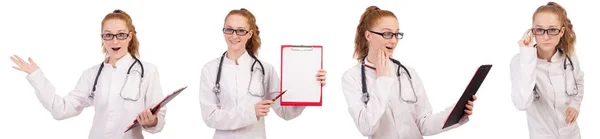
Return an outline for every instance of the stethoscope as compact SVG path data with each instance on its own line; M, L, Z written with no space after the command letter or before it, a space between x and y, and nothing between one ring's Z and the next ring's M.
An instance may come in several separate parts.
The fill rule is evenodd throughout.
M254 61L250 69L251 73L248 88L248 93L253 96L259 97L263 97L265 96L264 83L264 78L265 74L263 64L254 56L250 54L249 55L250 57L254 59ZM224 52L220 58L216 80L215 85L212 91L217 95L215 96L219 96L221 92L220 84L220 80L223 62L224 59L227 52L228 51ZM262 72L261 80L263 84L261 85L260 92L252 92L253 89L251 89L253 80L253 74L255 70L258 70ZM257 63L260 65L260 69L258 68L254 68L256 63Z
M405 102L412 103L416 103L418 100L413 86L412 77L406 67L402 65L399 61L392 58L388 58L395 64L398 65L397 71L397 75L399 83L400 99ZM404 97L402 95L402 88L400 80L401 80L400 76L401 76L400 68L401 68L405 71L408 76L410 85L412 89L413 97L414 95L414 100L410 100L404 99ZM366 105L370 98L370 97L367 90L366 80L365 69L365 62L364 62L366 59L367 58L363 59L361 66L361 71L362 91L362 100Z
M126 100L135 101L139 100L141 92L141 88L142 80L144 76L144 69L142 64L139 59L132 55L133 59L135 60L131 65L128 70L126 78L120 91L120 97ZM122 95L124 87L125 87L128 80L128 78L131 72L133 67L137 62L140 65L141 69L141 73L137 70L132 70L136 72L141 76L140 80L139 85L138 87L140 88L138 91L137 98L133 99L133 98L122 97L124 96ZM100 66L100 67L95 78L93 86L92 91L88 97L93 99L95 95L96 87L99 77L104 66L104 61Z
M570 74L573 75L574 70L574 66L572 61L570 57L566 55L565 54L565 58L563 60L563 72L564 80L565 94L570 97L571 96L575 96L579 93L578 90L577 81L575 78L575 76L572 76L575 84L574 87L573 93L569 93L569 91L567 91L567 69L567 65L570 65L571 67ZM534 100L539 100L540 97L539 92L540 92L539 89L536 84L533 90L534 94ZM563 53L562 49L558 49L559 53ZM537 44L533 46L535 47Z

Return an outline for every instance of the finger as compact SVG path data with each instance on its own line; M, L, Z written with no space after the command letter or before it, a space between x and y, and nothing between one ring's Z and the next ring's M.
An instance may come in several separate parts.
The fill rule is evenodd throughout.
M468 116L472 115L472 111L466 110L464 110L465 114L469 115Z
M15 56L11 56L10 58L12 62L13 61L15 64L20 65L20 62L18 60Z
M17 70L22 71L24 72L25 71L21 68L15 66L11 67Z
M477 96L473 95L472 100L473 98L472 102L473 101L477 100Z
M15 55L15 56L17 59L21 64L25 64L26 63L23 59L18 56Z
M37 65L30 56L28 59L29 63L31 63L33 65Z
M471 101L469 100L467 104L468 105L472 106L473 105L473 101Z
M469 105L466 105L467 110L473 110L473 106Z
M565 120L567 124L570 124L572 119L572 115L571 114L567 114L566 119Z
M271 100L266 100L264 101L268 104L273 104L275 102ZM270 107L270 106L269 105L269 107Z
M143 120L145 120L143 114L144 113L142 113L138 115L138 119L137 117L139 123L143 125L145 125L145 121Z
M152 119L153 115L150 110L151 109L146 109L145 114L146 120L151 121L153 118Z
M326 81L321 81L321 86L325 86L326 85Z
M141 115L138 115L136 118L137 122L141 124L142 120L141 122Z
M579 113L577 112L575 112L575 115L572 121L572 122L576 122L576 121L578 118Z

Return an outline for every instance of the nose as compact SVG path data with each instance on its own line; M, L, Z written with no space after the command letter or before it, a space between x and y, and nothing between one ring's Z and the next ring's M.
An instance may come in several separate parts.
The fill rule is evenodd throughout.
M546 33L542 35L543 39L546 40L550 39L550 35L549 37L548 33Z
M236 34L238 33L233 33L231 37L234 39L238 39L240 37Z
M116 40L116 37L113 37L110 41L111 43L116 44L119 42L117 38Z

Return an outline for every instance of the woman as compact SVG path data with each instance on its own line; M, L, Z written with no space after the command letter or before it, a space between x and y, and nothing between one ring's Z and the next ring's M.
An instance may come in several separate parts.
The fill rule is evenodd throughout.
M120 138L130 138L143 139L142 129L150 133L160 132L164 126L166 109L162 109L154 115L148 110L163 99L162 90L157 69L153 64L139 61L135 56L139 56L139 44L136 36L136 32L129 15L122 10L116 10L106 15L102 22L101 33L103 51L106 55L104 62L88 69L83 72L75 88L66 96L58 96L55 92L55 88L31 58L25 61L16 55L10 59L16 64L13 68L27 73L26 78L35 90L36 95L42 104L52 115L58 121L79 115L85 107L94 106L95 114L92 127L88 138L93 139ZM124 132L135 119L142 125L125 133Z
M264 118L269 113L271 106L278 116L286 120L290 120L300 115L305 107L294 106L284 107L279 104L279 102L270 100L280 94L279 84L280 82L274 67L266 62L257 60L258 49L262 46L258 28L255 17L250 11L243 8L238 10L233 10L226 16L223 31L225 40L228 46L227 50L222 56L209 62L203 66L201 75L200 94L200 101L203 119L208 126L215 129L214 139L266 139L265 131ZM321 82L321 85L325 85L325 71L320 69L317 75L317 80Z
M398 40L403 37L403 33L399 31L399 24L395 15L391 12L387 10L382 10L375 6L369 6L362 15L357 29L355 41L355 57L359 61L358 65L354 66L345 72L342 79L342 85L344 94L347 101L349 112L353 119L357 127L362 134L372 139L390 139L407 138L416 139L425 136L434 135L462 125L468 121L468 115L472 115L473 101L477 98L474 96L466 105L466 116L462 118L458 124L442 129L445 121L453 107L449 107L444 111L438 113L432 114L432 109L423 85L419 76L414 69L400 64L400 62L391 58L394 49L396 48Z
M522 111L526 111L528 121L530 138L535 139L564 138L572 139L577 138L581 138L578 125L576 121L579 113L579 109L583 98L583 74L577 57L574 51L574 45L576 37L571 23L564 8L554 2L550 2L545 5L539 7L533 14L533 27L527 30L519 42L520 48L520 52L513 57L511 63L512 100L517 109ZM533 37L537 43L534 46Z

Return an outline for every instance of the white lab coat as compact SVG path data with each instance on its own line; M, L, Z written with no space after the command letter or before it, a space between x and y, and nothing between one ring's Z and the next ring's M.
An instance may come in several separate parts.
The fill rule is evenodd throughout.
M89 134L89 139L143 139L142 130L141 126L124 133L126 129L144 109L152 107L163 99L162 90L157 69L153 64L142 62L145 70L145 75L141 87L141 93L138 101L125 100L121 97L120 92L125 80L128 69L134 61L131 55L127 55L116 62L116 69L106 62L98 80L94 99L88 98L92 91L93 83L100 65L94 66L84 71L74 89L67 96L60 96L56 94L54 87L41 70L36 70L26 77L29 82L35 90L37 97L41 103L51 114L57 120L61 120L70 118L79 115L85 107L94 106L95 113L92 127ZM138 98L140 75L131 73L127 86L123 90L123 97L128 98ZM161 131L164 126L165 122L166 107L163 107L158 114L158 125L152 128L144 130L150 133L156 133ZM141 67L137 64L131 69L141 71Z
M255 60L246 52L238 58L239 66L233 61L225 57L223 61L220 84L222 93L218 96L212 91L216 80L220 57L213 60L203 66L201 76L200 93L199 98L203 119L207 126L216 130L213 139L266 139L264 117L257 119L254 106L258 102L276 97L280 93L279 79L273 66L263 61L261 61L265 69L265 75L264 82L266 94L263 98L250 95L248 89L251 73L250 74L251 65ZM300 115L306 107L291 106L287 107L281 106L278 100L271 107L278 116L286 120L290 120ZM252 86L251 88L260 88L258 86L263 84L258 76L262 75L259 70L255 70ZM254 66L260 68L257 62ZM252 90L255 92L264 90Z
M367 136L371 139L421 139L425 136L430 136L455 128L464 124L469 121L468 117L461 119L459 123L444 129L442 128L453 107L449 107L443 111L436 113L432 113L432 109L423 85L419 76L414 69L405 65L412 77L414 87L418 100L415 104L405 102L400 99L399 83L396 72L398 66L390 61L390 77L380 77L376 78L375 71L369 68L365 67L367 87L370 98L366 106L362 99L361 64L354 66L345 72L342 79L342 84L343 92L347 101L349 112L355 124L362 135ZM402 96L407 100L414 100L414 98L408 77L404 70L401 70ZM366 64L375 68L375 65L365 61Z
M567 107L572 107L579 110L583 96L583 73L580 68L577 56L573 55L571 57L574 66L574 70L573 74L567 74L566 80L569 90L573 90L575 84L573 80L577 80L577 85L579 88L579 94L575 96L570 97L565 94L565 80L563 62L564 56L559 51L552 56L551 62L537 58L537 49L534 47L520 47L520 53L513 57L511 63L512 100L517 109L522 111L526 111L529 128L529 134L531 139L576 139L581 138L577 123L567 124L565 120ZM533 90L536 83L539 90L539 100L534 100ZM566 72L570 73L571 67L569 64Z

